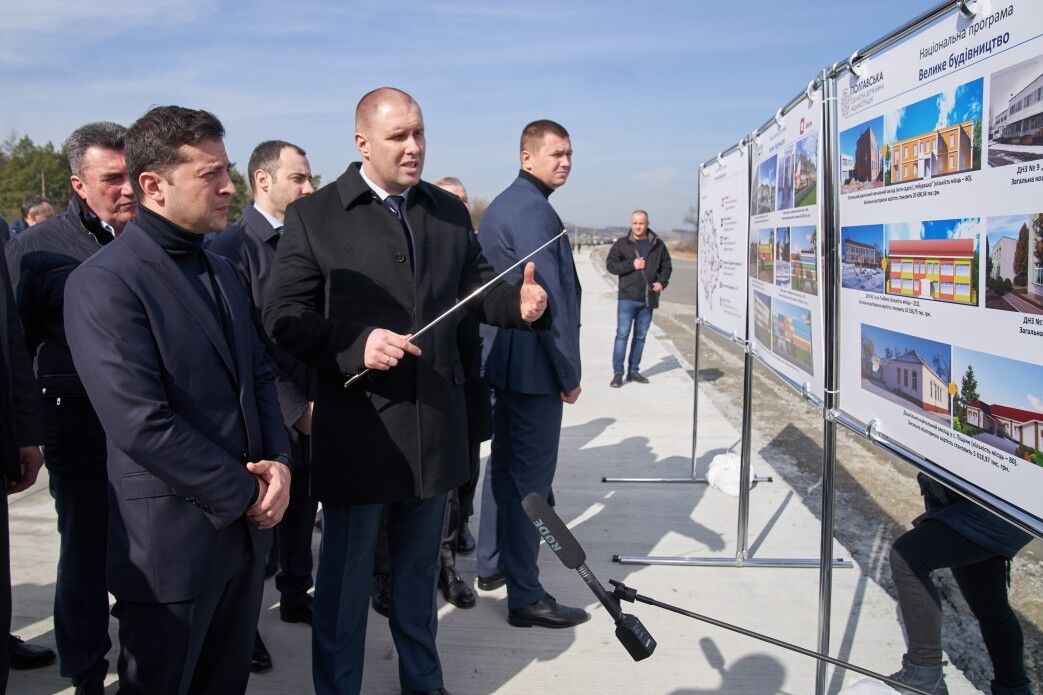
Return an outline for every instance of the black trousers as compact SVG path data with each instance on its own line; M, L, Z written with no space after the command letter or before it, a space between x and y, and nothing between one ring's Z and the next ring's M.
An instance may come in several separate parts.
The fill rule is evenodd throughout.
M87 397L67 396L44 398L44 452L49 474L49 486L55 505L60 542L54 605L55 636L61 675L74 681L104 678L109 666L106 655L111 647L109 632L109 610L105 563L107 539L108 492L105 434Z
M308 601L307 591L313 586L313 566L312 541L317 503L309 494L310 481L309 438L301 436L294 431L291 435L297 435L292 451L295 463L291 478L290 501L282 520L276 528L274 546L278 553L280 568L275 580L283 606L301 606Z
M933 570L949 567L962 593L979 624L984 642L993 664L995 685L1014 687L1028 683L1024 665L1022 629L1008 602L1006 558L978 545L941 522L929 519L895 540L891 552L891 568L909 644L906 658L913 664L931 667L942 664L940 597L930 575Z
M242 540L228 558L229 573L225 581L217 583L206 592L190 600L174 603L140 603L117 600L112 613L119 621L120 654L118 662L119 695L235 695L246 692L255 633L263 592L263 558L254 557L244 520L235 522L242 525Z
M0 485L2 489L0 493L0 625L1 635L6 637L10 632L12 607L10 561L8 506L6 493L7 481L6 476L0 473ZM0 695L6 693L10 668L7 648L2 648L0 652Z
M449 491L443 535L443 540L440 553L440 568L455 567L457 541L461 526L468 521L473 512L473 500L480 472L480 443L471 443L469 449L470 478L465 484L456 489Z

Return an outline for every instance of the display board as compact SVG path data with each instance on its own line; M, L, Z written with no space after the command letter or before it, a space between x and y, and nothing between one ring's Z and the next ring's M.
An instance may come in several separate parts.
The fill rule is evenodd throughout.
M757 357L797 384L808 384L810 392L821 398L823 394L824 350L821 269L820 163L822 156L822 100L820 91L815 91L755 136L750 208L750 234L748 247L749 299L749 335Z
M969 19L954 11L860 62L837 80L841 180L839 201L841 281L840 403L842 410L865 423L877 418L881 433L1038 518L1043 518L1043 40L1043 2L1016 0Z
M749 170L745 145L700 168L699 190L698 269L699 276L697 309L699 318L725 332L744 338L747 320L747 243L749 235Z

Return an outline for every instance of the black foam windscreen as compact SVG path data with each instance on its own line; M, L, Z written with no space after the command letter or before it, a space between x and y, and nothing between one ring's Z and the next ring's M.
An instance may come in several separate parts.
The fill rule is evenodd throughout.
M548 546L558 557L565 566L570 569L576 569L586 561L585 553L576 539L561 519L548 504L545 498L537 493L531 493L522 500L523 510L541 535Z

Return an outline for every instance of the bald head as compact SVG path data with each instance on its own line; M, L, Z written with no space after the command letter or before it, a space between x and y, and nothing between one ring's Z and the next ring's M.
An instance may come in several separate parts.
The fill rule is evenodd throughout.
M381 109L395 106L412 105L419 108L415 101L408 93L393 87L382 87L371 91L361 98L356 108L355 121L355 131L361 133L368 132L375 116Z

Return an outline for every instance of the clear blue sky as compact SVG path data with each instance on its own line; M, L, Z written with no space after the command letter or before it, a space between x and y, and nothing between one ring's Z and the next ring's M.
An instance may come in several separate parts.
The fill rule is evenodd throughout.
M359 97L374 86L394 85L415 95L424 112L429 140L425 179L450 174L462 178L473 196L492 197L511 181L517 167L517 138L523 124L540 116L559 120L570 130L576 154L572 178L552 199L564 219L583 225L626 225L633 207L648 208L653 228L681 227L685 210L696 202L697 165L761 124L827 65L842 59L936 3L932 0L878 0L870 6L852 0L830 3L712 2L372 2L216 2L200 0L85 0L36 0L5 3L0 24L0 136L15 132L58 144L82 122L105 119L129 123L153 104L174 103L213 110L226 124L229 155L242 165L259 140L282 137L306 148L314 169L329 183L354 159L352 112Z
M930 132L934 129L981 118L983 101L983 79L979 78L954 89L914 103L899 109L894 113L896 132L884 134L887 142L891 143ZM890 119L885 117L885 130Z

